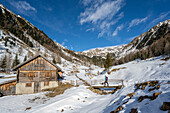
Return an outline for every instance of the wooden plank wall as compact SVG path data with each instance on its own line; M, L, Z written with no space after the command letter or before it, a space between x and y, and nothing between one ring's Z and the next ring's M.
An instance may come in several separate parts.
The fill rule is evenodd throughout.
M16 81L12 82L3 84L0 85L0 92L4 95L16 94L15 93L15 91Z
M41 57L39 57L30 62L20 68L20 71L23 71L36 70L34 71L39 70L56 70L56 67L55 67Z
M55 81L57 80L57 76L56 74L57 70L56 67L55 67L47 61L42 58L43 57L39 57L35 59L27 64L23 66L19 69L19 82L35 82L50 81Z

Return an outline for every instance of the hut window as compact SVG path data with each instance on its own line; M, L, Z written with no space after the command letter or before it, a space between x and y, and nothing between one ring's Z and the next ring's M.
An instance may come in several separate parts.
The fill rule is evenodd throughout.
M45 77L48 78L52 77L51 76L51 73L47 72L46 74L45 72Z
M31 72L33 73L27 73L27 76L29 80L33 80L34 76L35 78L35 73Z
M41 64L44 64L43 60L41 60Z
M35 60L35 64L38 64L38 60Z
M48 82L44 82L44 86L49 86L49 80Z
M26 83L26 86L24 87L32 87L32 83Z
M27 73L27 77L35 77L35 73L31 72L32 73Z

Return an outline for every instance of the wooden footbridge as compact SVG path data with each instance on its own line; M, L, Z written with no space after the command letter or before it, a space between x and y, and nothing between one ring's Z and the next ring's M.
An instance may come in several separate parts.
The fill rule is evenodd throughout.
M67 82L73 85L81 85L85 84L89 86L91 86L95 88L106 88L104 85L104 80L103 79L99 79L89 80L87 81L82 79L78 77L80 80L74 80L64 81ZM106 87L109 88L114 88L118 86L124 86L123 81L122 79L109 79L108 82L109 86Z

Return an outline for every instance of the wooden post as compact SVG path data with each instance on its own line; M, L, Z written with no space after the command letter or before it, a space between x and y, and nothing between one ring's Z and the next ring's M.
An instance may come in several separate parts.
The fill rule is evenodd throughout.
M124 88L123 80L120 81L122 81L122 85Z

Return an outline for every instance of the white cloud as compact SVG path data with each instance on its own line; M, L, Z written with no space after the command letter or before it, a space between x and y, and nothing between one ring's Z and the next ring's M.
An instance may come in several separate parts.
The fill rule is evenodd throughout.
M113 19L115 20L109 21L107 20L103 21L101 25L100 26L101 31L98 36L98 38L102 37L105 33L106 34L109 36L111 34L110 31L110 27L117 23L120 19L124 17L124 13L122 12L116 17L118 18Z
M116 36L120 30L122 30L124 26L122 23L120 26L118 26L112 34L112 36Z
M33 13L37 12L36 8L35 8L28 3L29 2L23 1L15 1L13 0L9 1L11 0L7 1L11 4L10 5L16 8L18 12L23 14L28 15L28 12L35 12Z
M68 40L66 39L63 40L66 42L68 42Z
M83 0L81 1L84 6L86 6L92 2L92 0Z
M149 18L147 17L139 19L137 18L132 20L129 25L128 29L130 29L132 27L139 25L139 24L144 22Z
M117 23L120 19L124 17L124 13L123 12L119 13L119 12L121 9L125 4L124 0L113 0L115 1L107 0L108 1L100 0L82 0L82 4L83 3L85 7L85 11L81 13L79 17L80 21L79 21L81 25L85 24L90 24L93 29L90 28L85 31L95 30L99 31L98 38L103 36L105 33L107 36L111 36L111 26L112 26Z
M94 28L90 28L86 30L86 32L90 31L94 31L96 29Z
M83 24L87 22L97 23L95 22L100 21L110 17L111 18L120 10L122 6L122 1L124 0L117 0L115 1L111 1L105 2L101 5L100 6L96 6L96 4L92 6L89 7L91 8L86 8L86 10L82 13L80 15L80 24Z

